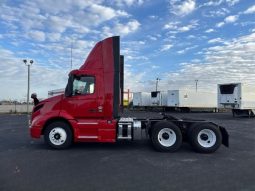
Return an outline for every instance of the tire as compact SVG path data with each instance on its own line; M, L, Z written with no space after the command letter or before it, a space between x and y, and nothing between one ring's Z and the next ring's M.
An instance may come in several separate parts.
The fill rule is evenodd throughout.
M158 151L165 152L173 152L177 151L180 147L182 143L182 134L179 128L174 124L170 122L164 121L160 121L162 122L157 122L152 128L151 139L153 147Z
M219 128L212 124L204 123L202 124L198 124L194 125L188 135L189 139L189 141L194 150L201 153L212 153L216 151L220 146L222 142L222 136Z
M51 123L47 126L44 132L44 137L45 143L49 145L51 148L58 149L65 149L69 147L72 143L73 138L73 134L71 129L69 125L67 123L59 121Z

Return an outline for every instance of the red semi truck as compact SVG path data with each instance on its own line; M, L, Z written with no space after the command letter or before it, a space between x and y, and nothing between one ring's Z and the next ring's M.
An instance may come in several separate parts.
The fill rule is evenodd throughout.
M85 62L78 70L72 70L69 74L68 82L64 94L56 96L43 100L33 108L30 127L30 133L33 138L39 138L43 135L46 143L51 147L57 149L63 149L68 147L74 142L115 142L121 140L138 140L144 138L144 135L151 139L152 144L156 150L172 152L178 150L183 142L188 141L196 151L204 153L210 153L215 151L223 144L228 147L229 143L229 137L227 131L222 127L214 123L202 120L181 119L163 114L161 118L141 118L121 117L121 103L123 103L123 79L124 57L120 55L120 40L118 36L114 36L101 41L97 43L90 53Z

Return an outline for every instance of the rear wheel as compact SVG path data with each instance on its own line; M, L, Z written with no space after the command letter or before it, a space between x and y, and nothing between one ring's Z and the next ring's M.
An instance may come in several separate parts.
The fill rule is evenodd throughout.
M51 147L57 149L63 149L67 148L71 145L72 141L72 136L73 138L72 132L69 125L67 123L60 121L56 122L54 122L48 125L45 130L44 133L44 139L47 144Z
M214 125L210 124L198 124L194 126L189 133L189 139L190 143L194 149L198 152L205 153L211 153L216 151L220 146L222 142L222 136L219 128Z
M174 124L170 122L164 121L156 123L152 128L151 139L153 145L156 150L164 152L172 152L177 151L180 147L182 143L182 135L180 129Z

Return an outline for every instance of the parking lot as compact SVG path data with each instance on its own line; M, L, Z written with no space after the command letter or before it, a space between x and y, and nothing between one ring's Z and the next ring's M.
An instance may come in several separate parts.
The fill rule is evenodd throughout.
M219 150L212 154L201 154L194 152L188 144L184 144L178 152L174 153L160 153L155 151L147 140L134 142L119 142L115 144L97 143L81 143L73 145L70 149L58 151L49 149L44 143L42 138L41 140L30 139L27 122L28 118L27 115L16 115L0 114L0 190L38 191L89 190L192 190L226 190L237 191L241 190L246 191L255 189L255 118L233 118L230 113L191 113L187 114L179 113L173 113L174 116L187 118L206 119L217 123L224 127L228 130L230 137L230 148L227 148L222 145ZM126 116L146 117L147 116L158 116L158 113L150 113L142 111L138 114L135 112L126 112Z

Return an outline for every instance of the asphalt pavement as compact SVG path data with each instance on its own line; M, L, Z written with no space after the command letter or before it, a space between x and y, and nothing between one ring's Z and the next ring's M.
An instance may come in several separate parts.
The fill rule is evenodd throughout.
M132 142L119 142L114 144L100 143L82 143L74 144L70 149L64 150L53 150L48 148L44 143L43 138L39 139L30 139L27 122L27 115L12 115L4 114L0 115L0 191L44 191L101 190L117 191L134 190L144 190L148 191L153 190L182 190L193 191L204 190L209 191L213 190L222 191L250 191L255 190L255 118L233 118L230 113L173 113L174 116L187 118L206 119L217 123L226 128L230 135L230 147L228 148L222 145L219 150L212 154L200 154L193 151L189 144L183 144L180 150L174 153L161 153L155 151L148 140ZM148 117L159 116L159 114L151 112L150 113L141 111L137 115L137 112L127 112L125 116Z

